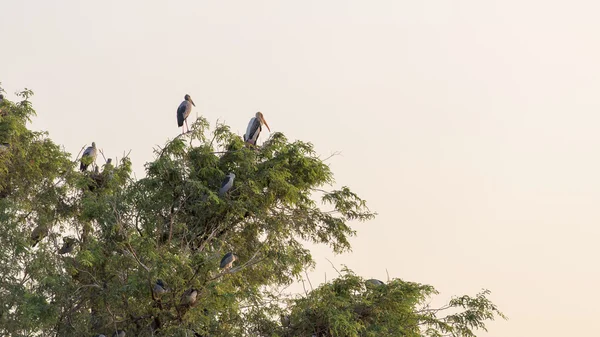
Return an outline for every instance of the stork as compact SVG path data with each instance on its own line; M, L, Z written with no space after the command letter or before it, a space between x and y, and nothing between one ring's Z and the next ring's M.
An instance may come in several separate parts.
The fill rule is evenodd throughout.
M232 266L234 262L238 259L236 255L235 255L231 252L227 252L229 253L225 254L220 263L220 268L222 269L229 270Z
M87 168L92 162L95 166L95 162L97 155L97 150L95 142L92 142L92 145L85 150L82 156L81 160L80 169L82 172L87 170Z
M248 125L247 130L243 137L245 142L250 145L256 145L257 140L262 130L262 125L264 124L270 132L270 128L261 112L257 112L255 115L250 121Z
M225 178L223 181L219 190L219 196L223 196L224 195L232 188L235 177L235 174L230 172Z
M184 134L184 127L183 129L184 121L189 133L189 127L187 123L187 119L190 114L192 109L192 105L195 106L195 104L188 93L184 97L184 101L180 104L177 110L177 122L179 127L182 127L182 134Z

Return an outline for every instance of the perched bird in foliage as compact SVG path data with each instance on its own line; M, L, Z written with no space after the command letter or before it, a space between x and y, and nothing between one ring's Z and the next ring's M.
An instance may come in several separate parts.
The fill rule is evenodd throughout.
M232 188L234 181L235 178L235 174L233 173L229 173L225 178L223 181L219 190L219 196L223 196L224 195Z
M61 255L66 254L72 252L76 243L76 240L73 238L69 237L65 237L63 240L63 245L58 252Z
M365 282L368 284L370 284L375 286L384 285L384 282L381 281L376 279L370 279Z
M257 112L255 116L250 121L247 127L247 130L243 137L246 143L252 145L256 145L257 140L262 130L262 125L264 124L270 132L269 127L261 112Z
M118 330L113 333L112 337L125 337L126 335L126 334L125 330Z
M80 169L82 172L86 170L89 165L93 163L95 164L95 162L97 155L97 150L95 142L92 142L92 145L85 150L82 156L81 160Z
M33 242L32 248L33 246L34 248L37 244L39 242L45 237L48 235L48 229L49 228L44 225L38 225L32 232L30 238Z
M196 304L198 292L197 289L191 288L184 292L181 299L181 303L184 305L190 306L194 306Z
M154 285L153 290L156 295L162 295L162 294L167 292L168 291L164 283L161 279L157 279L156 283Z
M220 268L222 269L229 270L232 266L234 262L238 259L236 255L235 255L231 252L227 252L229 253L225 254L220 263Z
M192 105L195 106L195 105L189 94L184 95L184 101L180 104L177 110L177 119L178 127L182 127L182 135L184 132L184 128L183 130L184 121L189 133L189 127L187 124L187 119L190 114L192 109Z
M280 320L283 327L289 327L291 322L290 317L287 315L280 314Z

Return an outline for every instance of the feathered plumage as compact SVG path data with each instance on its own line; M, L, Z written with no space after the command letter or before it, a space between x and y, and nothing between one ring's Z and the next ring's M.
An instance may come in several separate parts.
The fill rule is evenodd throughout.
M81 160L80 169L82 172L86 170L90 164L94 164L97 156L97 150L95 142L92 142L92 145L85 150L82 156Z

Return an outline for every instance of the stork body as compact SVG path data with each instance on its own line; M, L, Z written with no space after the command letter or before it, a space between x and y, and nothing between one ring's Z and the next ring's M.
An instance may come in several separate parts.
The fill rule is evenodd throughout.
M38 225L32 232L30 238L33 242L32 248L33 247L35 247L39 241L40 241L45 237L48 235L48 229L46 226L42 225Z
M58 252L61 255L69 253L73 251L76 241L72 238L71 237L67 237L63 239L63 245L61 248Z
M161 279L157 279L156 283L154 285L153 290L156 295L162 295L162 294L167 292L167 289L164 283Z
M237 258L238 257L231 252L227 252L229 253L225 254L220 263L220 268L223 269L227 270L231 269L231 268L233 264L237 259Z
M118 330L113 333L112 337L124 337L126 336L126 332L123 330Z
M262 125L264 124L270 132L270 128L261 112L257 112L255 117L251 118L246 131L244 135L244 140L247 144L252 145L256 145L257 140L262 130Z
M221 186L219 190L219 195L222 196L226 194L232 187L234 182L235 176L235 174L233 173L229 173L225 178L223 181Z
M181 301L183 305L194 306L197 300L198 291L196 289L192 288L185 291L182 296L182 300Z
M384 282L381 281L376 279L370 279L365 282L368 284L370 284L375 286L384 285Z
M80 169L82 172L87 170L88 167L92 162L95 166L95 162L97 155L97 150L95 142L92 142L92 145L85 150L82 156L81 160Z
M182 134L184 133L184 129L183 127L185 121L185 125L189 132L189 128L187 124L187 119L191 112L192 108L192 106L196 106L190 96L191 95L186 94L184 98L184 100L179 106L177 110L177 122L179 127L182 127Z

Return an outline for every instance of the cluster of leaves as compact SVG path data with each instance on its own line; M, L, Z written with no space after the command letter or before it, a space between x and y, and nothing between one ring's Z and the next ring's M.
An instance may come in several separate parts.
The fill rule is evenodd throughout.
M24 99L16 104L6 100L1 103L0 142L4 145L0 152L0 222L3 234L0 238L0 333L18 336L83 336L125 330L128 335L186 336L192 333L198 336L311 336L371 336L452 333L458 336L470 336L471 328L485 328L483 322L498 313L484 297L481 303L467 297L451 303L451 307L464 306L462 314L439 319L434 311L418 311L417 306L434 291L431 287L395 281L380 290L368 289L351 273L313 291L305 298L285 303L277 290L300 278L300 273L314 264L310 251L303 246L303 241L329 245L337 253L350 250L348 238L355 234L348 222L373 219L364 201L348 188L326 191L334 179L329 168L316 154L311 144L299 141L289 142L283 134L275 133L258 148L248 146L225 125L219 125L211 132L207 121L201 118L193 124L191 132L174 139L156 151L156 159L146 165L146 177L138 180L131 178L131 164L127 156L116 163L103 165L102 173L79 172L71 156L52 142L46 134L27 129L26 124L35 113L28 99L33 93L26 90L18 94ZM219 261L226 252L234 252L238 259L231 270L219 270ZM228 172L236 173L233 188L225 195L217 194L222 181ZM285 311L291 312L291 324L283 328L277 316ZM165 281L167 292L158 295L153 289L157 278ZM64 244L73 236L76 247L61 250L61 237ZM187 296L192 290L198 295L192 302ZM32 233L44 233L39 239L33 240ZM314 202L318 193L322 204Z

